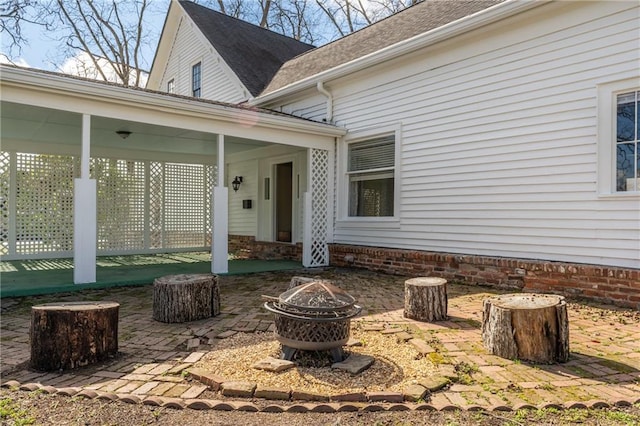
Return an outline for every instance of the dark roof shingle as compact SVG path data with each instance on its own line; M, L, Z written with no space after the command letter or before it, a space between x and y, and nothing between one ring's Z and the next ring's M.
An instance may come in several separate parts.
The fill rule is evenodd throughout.
M215 11L199 5L190 1L181 0L179 3L216 50L230 67L253 96L258 95L271 80L283 63L314 47L310 45Z
M346 63L444 25L485 9L505 0L426 0L378 22L333 42L298 56L290 60L283 65L261 94L266 94L303 79Z

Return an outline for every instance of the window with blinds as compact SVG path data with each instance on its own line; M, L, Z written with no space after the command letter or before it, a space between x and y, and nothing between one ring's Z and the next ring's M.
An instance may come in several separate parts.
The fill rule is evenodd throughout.
M349 144L348 149L347 173L349 182L349 216L356 217L382 217L394 215L394 183L395 161L395 134Z

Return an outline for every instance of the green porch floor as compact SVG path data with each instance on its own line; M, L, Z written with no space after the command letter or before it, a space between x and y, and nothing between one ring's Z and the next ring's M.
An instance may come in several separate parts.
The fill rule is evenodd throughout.
M73 285L73 259L59 259L4 261L0 262L0 298L67 292L79 290L131 285L151 284L155 278L166 275L193 273L210 273L211 264L209 253L199 252L197 253L183 253L98 257L97 262L97 283ZM272 271L300 269L303 265L299 262L284 260L229 260L229 275L243 274Z

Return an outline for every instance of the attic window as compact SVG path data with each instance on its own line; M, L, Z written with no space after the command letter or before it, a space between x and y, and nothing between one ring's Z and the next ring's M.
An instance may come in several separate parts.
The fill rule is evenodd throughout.
M175 83L174 79L172 79L167 82L167 93L174 93L175 91Z
M201 62L199 62L192 66L192 97L201 97Z

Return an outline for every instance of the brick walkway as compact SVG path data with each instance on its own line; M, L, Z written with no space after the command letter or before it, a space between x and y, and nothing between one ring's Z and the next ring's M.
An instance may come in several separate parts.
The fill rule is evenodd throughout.
M571 357L568 363L546 366L508 360L488 354L483 348L481 339L482 299L499 292L493 289L449 284L449 320L435 323L421 323L403 318L405 277L389 276L360 271L328 269L317 275L336 281L339 286L353 295L364 308L360 321L391 327L399 325L405 330L427 331L451 366L464 364L472 370L471 380L454 383L417 403L377 402L385 396L363 394L364 402L355 403L339 398L327 398L328 402L243 400L226 397L184 373L212 347L216 339L238 332L266 331L272 328L272 316L262 309L261 294L276 296L285 290L293 272L283 272L221 277L222 314L214 318L182 324L163 324L152 320L152 286L88 291L71 295L56 295L2 300L1 334L0 338L2 387L41 390L90 398L119 399L126 402L175 407L277 411L311 411L431 409L442 410L458 408L465 409L509 410L527 407L556 407L560 408L626 405L640 402L640 313L611 306L569 303ZM119 348L121 355L115 361L61 373L39 373L28 370L30 307L35 304L82 300L108 300L120 303ZM398 395L389 395L387 401L395 400Z

